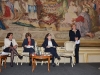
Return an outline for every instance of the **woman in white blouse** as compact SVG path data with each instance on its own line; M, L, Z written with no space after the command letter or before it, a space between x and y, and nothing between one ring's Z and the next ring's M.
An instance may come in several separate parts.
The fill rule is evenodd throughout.
M60 58L57 53L56 48L58 46L54 39L52 39L52 37L50 33L48 33L45 37L45 39L42 45L45 49L45 52L50 52L52 55L52 66L55 67L56 65L54 62L54 58L58 58L56 59L60 60Z
M8 33L6 38L4 40L4 52L10 52L11 54L11 61L10 66L13 67L14 54L16 54L21 60L23 57L21 55L20 56L16 50L17 46L18 47L17 41L16 43L15 39L13 39L13 33Z

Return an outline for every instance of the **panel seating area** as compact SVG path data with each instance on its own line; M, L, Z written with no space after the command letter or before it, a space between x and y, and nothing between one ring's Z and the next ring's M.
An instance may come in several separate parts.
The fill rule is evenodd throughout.
M80 59L80 63L85 63L96 62L100 62L100 47L80 47L80 53L79 51ZM17 64L18 66L18 63L21 63L22 66L22 63L28 63L29 62L28 57L24 57L22 62L21 60L20 62L20 59L16 58L15 57L15 61ZM58 54L65 53L65 51L64 47L57 47L57 52ZM60 59L59 63L67 63L71 61L67 59L65 59L61 57L61 61ZM18 51L20 54L24 54L23 53L22 47L18 47ZM44 51L43 47L41 47L41 50ZM7 62L11 61L9 60L11 59L7 59ZM2 51L0 48L0 53ZM44 62L40 63L43 64L43 63ZM27 55L27 54L26 53L26 55ZM56 63L57 65L57 62Z
M79 57L80 63L89 63L100 62L100 43L97 39L97 41L92 40L94 41L81 41L81 46L79 51L80 59ZM65 53L64 45L64 41L67 41L65 40L61 40L57 41L56 39L57 44L58 42L59 47L57 47L57 52L58 54ZM29 61L28 57L24 57L22 62L21 60L20 62L20 59L16 58L18 59L14 58L17 59L15 61L17 64L18 66L18 63L21 63L22 66L22 63L28 63ZM18 50L19 53L23 55L23 48L21 47L22 41L23 40L18 40L20 41L17 41L19 46L17 50ZM61 57L61 61L60 59L59 64L62 63L69 63L70 61L70 59ZM37 41L37 45L39 46L41 51L45 51L44 50L43 46L42 48L41 45L43 41L44 40L35 40ZM0 41L0 53L2 51L3 41L4 40ZM7 59L7 62L10 62L10 59ZM59 61L55 60L56 62L57 65L58 63L57 62ZM41 66L44 62L42 60ZM40 63L38 60L37 63ZM27 53L26 55L28 55Z

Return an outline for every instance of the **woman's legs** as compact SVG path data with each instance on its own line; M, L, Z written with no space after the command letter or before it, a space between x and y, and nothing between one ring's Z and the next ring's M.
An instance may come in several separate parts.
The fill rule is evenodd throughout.
M10 63L11 67L13 67L13 63L14 57L14 53L15 52L11 51L11 65Z
M76 44L75 53L76 64L77 63L79 63L79 48L80 44Z
M32 63L30 55L34 52L35 52L33 48L26 48L25 47L24 52L29 52L29 65L30 67Z
M9 50L11 53L11 67L13 67L14 54L16 54L21 60L22 58L22 56L18 54L18 52L12 47L10 47Z
M54 59L56 58L60 59L56 51L56 48L51 47L51 48L46 49L45 52L50 52L52 55L52 64L54 64Z
M10 51L14 51L12 52L17 55L21 60L22 58L22 56L18 54L19 53L15 50L17 49L15 49L12 47L11 46Z
M29 66L33 65L32 64L32 58L30 56L33 52L35 52L33 48L30 48L29 52L29 59L30 63L29 61Z
M54 55L55 55L52 48L49 48L44 51L46 52L50 52L52 55L52 63L54 63Z

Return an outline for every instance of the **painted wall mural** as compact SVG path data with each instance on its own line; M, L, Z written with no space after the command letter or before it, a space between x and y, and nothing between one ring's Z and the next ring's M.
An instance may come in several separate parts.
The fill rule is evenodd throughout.
M58 37L59 39L60 35L59 33L61 33L61 35L65 35L65 32L68 33L68 29L69 31L70 29L71 24L75 23L78 30L79 29L80 31L82 36L85 37L85 36L92 37L96 35L96 34L100 32L100 0L0 0L0 31L4 30L7 31L12 31L16 29L17 28L19 28L19 31L21 31L20 29L24 30L22 32L25 32L24 28L25 29L26 27L29 28L29 31L34 31L35 29L35 32L45 28L50 28L55 32L60 32L55 34L58 34L54 36ZM67 35L66 36L63 37L67 37ZM28 30L27 28L26 30ZM100 36L99 34L98 36ZM63 38L62 36L61 38Z

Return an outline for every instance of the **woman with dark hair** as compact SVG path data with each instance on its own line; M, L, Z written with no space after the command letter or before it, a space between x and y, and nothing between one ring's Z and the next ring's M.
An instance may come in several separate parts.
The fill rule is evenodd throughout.
M44 41L42 45L45 49L45 52L50 52L52 55L52 64L54 68L56 65L54 62L54 58L58 58L59 61L60 59L60 58L57 53L56 48L58 46L54 39L52 39L52 37L50 33L48 33L45 37Z
M4 52L10 52L11 54L11 61L10 66L13 67L14 54L16 54L21 60L23 57L21 55L20 56L16 50L17 46L18 47L17 41L16 43L15 39L13 39L13 33L8 33L5 39L4 40Z
M76 45L75 51L75 55L76 63L79 63L79 52L80 40L81 35L79 30L76 29L76 25L74 24L72 24L71 27L72 28L69 32L69 35L70 41L75 41Z
M33 53L34 51L35 53L34 46L35 48L35 43L34 39L31 38L31 34L30 33L26 33L25 36L25 38L22 44L23 48L24 48L24 52L29 52L29 55ZM30 57L29 67L30 65L31 67L32 62Z

